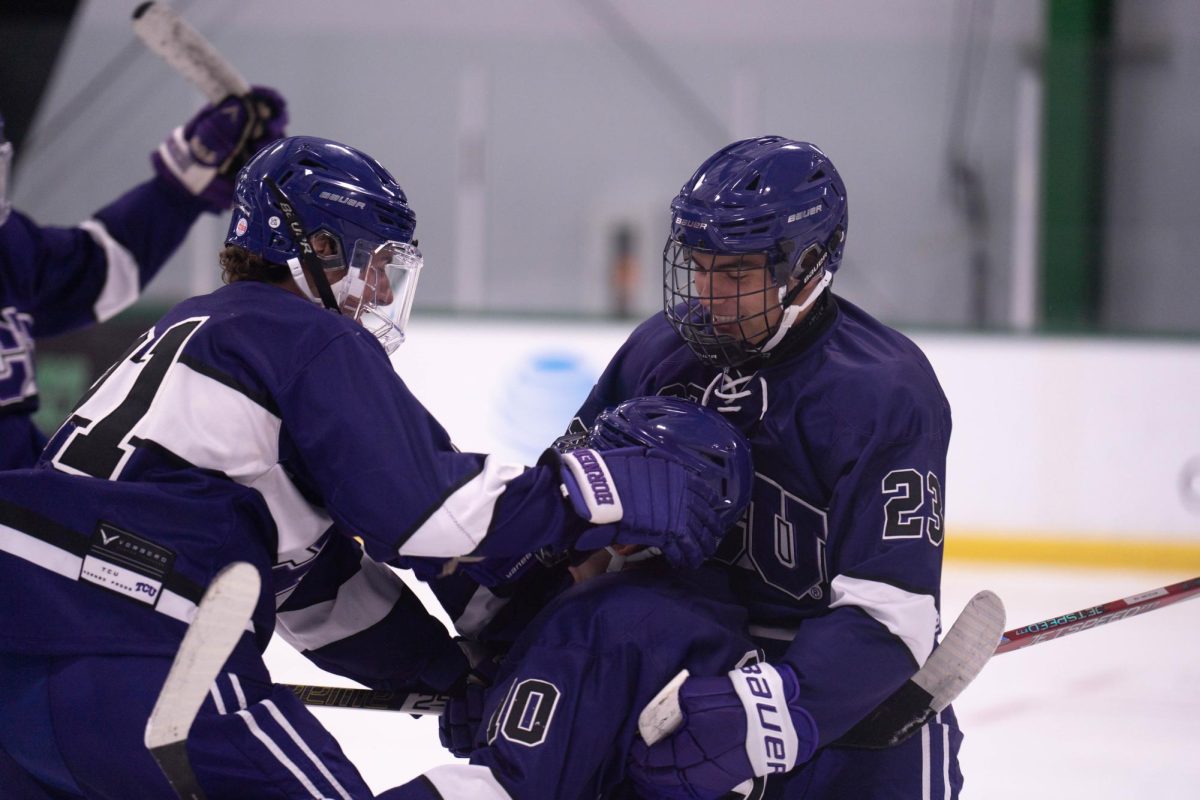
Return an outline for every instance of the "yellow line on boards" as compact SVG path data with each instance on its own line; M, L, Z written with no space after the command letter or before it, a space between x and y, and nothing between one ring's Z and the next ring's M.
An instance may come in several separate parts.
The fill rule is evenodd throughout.
M1158 570L1180 570L1200 574L1200 535L1195 542L1168 540L1160 538L1133 539L1067 538L1060 535L1035 536L1025 532L1019 535L1001 536L994 533L980 534L950 531L945 540L945 556L947 560L978 561L1078 567L1101 567Z

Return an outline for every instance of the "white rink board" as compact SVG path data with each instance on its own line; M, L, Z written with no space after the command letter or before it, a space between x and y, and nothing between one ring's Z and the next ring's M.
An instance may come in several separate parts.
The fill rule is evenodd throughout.
M950 400L954 422L947 474L947 521L951 530L1100 537L1200 540L1200 343L930 334L912 336L928 355ZM393 357L401 376L443 423L461 449L501 453L527 463L565 427L592 382L631 329L632 323L566 324L426 318L416 315L407 341ZM548 354L575 360L575 369L535 370L533 360Z

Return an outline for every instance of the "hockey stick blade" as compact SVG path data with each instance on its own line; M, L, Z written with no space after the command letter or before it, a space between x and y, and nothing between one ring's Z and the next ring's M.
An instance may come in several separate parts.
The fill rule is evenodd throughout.
M936 673L926 673L942 647L938 647L924 668L837 744L873 748L898 744L917 730L935 713L944 709L976 675L988 659L978 652L982 659L977 669L972 665L976 657L965 663L962 672L956 676L952 670L945 679L936 679ZM1056 639L1200 596L1200 576L1188 580L1051 618L1003 632L989 655L998 655ZM968 650L982 644L981 639Z
M646 706L639 715L638 720L639 733L647 745L653 745L669 735L682 724L683 717L678 698L678 692L683 683L689 676L689 671L685 669L679 672Z
M433 693L367 689L297 684L282 684L307 706L396 711L417 715L439 716L444 713L447 696Z
M936 714L945 709L977 676L992 656L1005 624L1005 608L997 594L986 590L978 593L970 600L953 625L919 671L852 729L837 741L836 745L874 749L892 746L905 740Z
M212 45L209 41L166 4L152 1L140 4L133 13L133 30L149 49L161 57L185 78L199 89L210 102L216 104L228 95L245 96L250 92L250 87L244 78Z
M204 795L190 766L186 752L187 735L208 692L241 637L245 633L259 596L261 580L256 568L245 562L236 562L225 567L215 576L205 593L186 632L146 725L144 742L176 792L184 800L204 800Z
M969 601L953 625L919 671L839 741L838 745L871 748L882 748L901 741L949 704L978 674L991 656L1005 624L1004 606L998 595L986 590L978 593ZM673 732L683 720L678 701L678 690L688 673L684 669L649 702L638 717L639 732L646 743L651 746Z

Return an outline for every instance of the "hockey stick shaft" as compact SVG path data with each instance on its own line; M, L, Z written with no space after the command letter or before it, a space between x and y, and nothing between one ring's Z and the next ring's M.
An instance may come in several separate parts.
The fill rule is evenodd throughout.
M310 706L397 711L418 715L442 715L448 698L444 695L429 693L363 689L301 684L282 684L289 689L306 705Z
M235 562L222 569L213 579L200 602L185 634L146 725L144 742L176 793L184 800L204 800L204 795L188 760L186 746L188 733L210 688L247 628L260 593L261 580L257 570L247 562Z
M982 592L974 597L923 668L871 713L861 724L839 741L838 745L871 748L887 747L900 743L953 701L979 673L993 654L1008 652L1157 609L1200 595L1200 577L1002 632L1004 617L1003 605L991 592ZM306 705L331 707L394 710L415 714L442 714L446 698L439 695L291 684L287 685ZM681 716L677 710L658 709L647 716L645 732L655 741L673 730ZM682 680L677 680L652 702L671 703ZM999 638L1000 646L992 645Z
M1001 654L1055 639L1154 610L1200 595L1200 576L1191 579L1099 605L1060 615L1004 632L994 654Z
M161 57L185 78L202 91L206 98L214 104L231 95L241 97L250 93L250 86L237 70L215 49L209 41L166 4L152 1L140 4L133 13L133 29L149 49Z

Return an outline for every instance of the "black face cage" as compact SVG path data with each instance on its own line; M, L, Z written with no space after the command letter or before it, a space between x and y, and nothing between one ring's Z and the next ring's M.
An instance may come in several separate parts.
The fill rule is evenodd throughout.
M664 313L679 335L702 361L720 367L736 367L762 354L760 346L770 338L778 324L767 325L767 312L778 305L778 285L772 280L764 281L762 287L752 291L715 295L710 292L703 295L696 288L696 274L703 271L691 256L695 249L669 238L664 249L663 264ZM762 269L774 275L778 264L743 266L738 261L721 267L721 272ZM719 319L722 330L716 329L710 310L715 304L724 309L736 308L736 314ZM720 302L734 299L736 303Z

